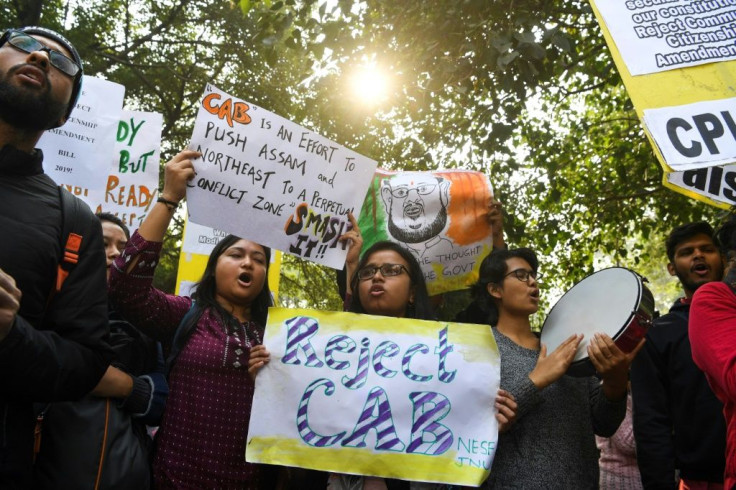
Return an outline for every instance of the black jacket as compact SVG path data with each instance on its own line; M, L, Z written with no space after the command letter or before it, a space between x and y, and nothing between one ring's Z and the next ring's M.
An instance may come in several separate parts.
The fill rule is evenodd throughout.
M107 344L107 309L104 249L100 222L85 205L80 221L83 238L79 261L70 274L60 292L47 303L55 280L61 245L61 205L57 186L42 170L43 155L38 150L32 155L7 146L0 150L0 269L13 277L22 293L20 309L10 333L0 344L0 470L0 488L24 488L29 486L34 420L32 402L39 402L77 399L88 393L102 377L113 356Z
M725 464L725 442L726 428L721 405L712 392L704 375L693 362L688 334L688 318L690 306L678 299L667 314L657 319L647 333L645 345L633 362L631 372L634 432L637 448L637 457L644 487L648 489L675 489L675 468L679 468L683 478L722 483Z
M63 481L63 487L72 489L97 488L108 490L148 490L151 486L150 452L152 443L142 419L133 417L115 400L87 396L80 401L46 404L38 408L44 413L40 449L34 465L34 490L58 489ZM157 343L140 332L110 309L110 337L109 342L117 357L116 364L122 369L135 376L163 371L163 357L159 355Z

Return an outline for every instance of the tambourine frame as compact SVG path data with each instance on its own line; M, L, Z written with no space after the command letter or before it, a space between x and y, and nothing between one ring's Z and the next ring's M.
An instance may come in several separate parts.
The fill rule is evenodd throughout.
M614 274L614 278L625 271L627 279L629 273L636 281L631 281L637 288L635 295L628 291L623 292L632 296L624 301L632 303L626 307L629 313L627 318L620 310L615 313L620 315L623 320L615 332L610 326L598 328L594 325L587 325L589 332L601 332L606 333L613 339L615 344L624 352L631 352L646 333L652 321L654 310L654 299L652 294L644 284L647 280L635 272L623 267L612 267L597 271L587 276L576 284L564 294L550 310L542 328L541 341L546 344L548 353L552 352L564 339L576 332L576 320L564 321L555 312L559 307L572 308L568 303L571 297L580 292L580 287L607 287L604 276ZM575 360L570 366L566 374L578 377L590 376L595 374L595 369L587 356L587 347L591 334L586 334L578 349ZM562 336L560 342L554 345L545 341L545 329L556 328L561 324L567 325L563 328L569 329L569 334ZM589 284L595 275L602 280L601 284ZM584 305L578 308L584 310L591 305ZM557 322L554 326L550 326L550 319ZM604 317L607 312L603 311L599 314ZM586 311L589 317L591 312ZM595 320L589 322L594 324Z

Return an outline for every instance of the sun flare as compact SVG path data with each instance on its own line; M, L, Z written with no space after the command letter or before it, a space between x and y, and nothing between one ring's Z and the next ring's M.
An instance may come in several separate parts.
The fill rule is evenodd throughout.
M369 104L379 102L383 100L388 96L389 86L389 80L387 75L380 69L374 65L360 67L352 76L352 90L355 96L364 103Z

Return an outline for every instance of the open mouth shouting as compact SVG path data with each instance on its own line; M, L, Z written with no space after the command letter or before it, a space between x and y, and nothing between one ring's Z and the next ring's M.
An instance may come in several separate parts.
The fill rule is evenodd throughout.
M28 84L38 87L44 87L46 84L46 76L44 72L38 68L32 65L27 64L20 67L16 70L16 75L22 80Z
M369 294L373 297L378 297L384 294L386 292L385 291L384 287L380 284L374 284L370 289Z
M249 287L252 283L252 276L251 274L247 272L242 272L238 277L238 282L241 286L245 287Z
M691 267L690 271L700 277L703 277L709 274L711 269L706 263L697 263Z

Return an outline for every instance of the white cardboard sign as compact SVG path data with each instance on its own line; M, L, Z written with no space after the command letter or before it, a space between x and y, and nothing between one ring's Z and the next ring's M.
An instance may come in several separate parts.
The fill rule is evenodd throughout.
M675 170L686 170L726 164L736 161L736 97L722 100L706 101L684 105L644 110L644 124L658 146L668 166Z
M736 205L736 164L722 166L717 166L677 172L667 173L667 181L671 184L692 193L697 194L713 201L731 206Z
M88 196L81 196L93 210L101 210L115 214L127 225L133 229L138 228L155 201L159 180L160 147L163 118L160 113L124 110L118 123L112 157L108 169L107 183L104 190L90 190Z
M203 156L195 161L196 176L189 184L187 197L190 221L225 231L333 268L342 268L347 248L336 240L339 236L350 229L347 213L359 211L377 164L373 161L296 124L250 103L231 96L208 84L201 100L190 147L201 152Z
M685 0L596 0L596 4L631 75L641 75L705 64L736 59L736 3L732 0L699 1Z
M122 85L99 78L84 76L81 94L76 106L66 123L61 127L49 130L44 133L36 146L44 152L44 171L58 184L90 190L104 190L109 171L108 163L113 158L115 137L122 110L125 89Z
M257 374L246 452L247 461L408 480L479 486L489 475L498 437L494 401L500 380L500 357L489 326L439 322L313 310L270 308L264 341L271 354L270 362Z

